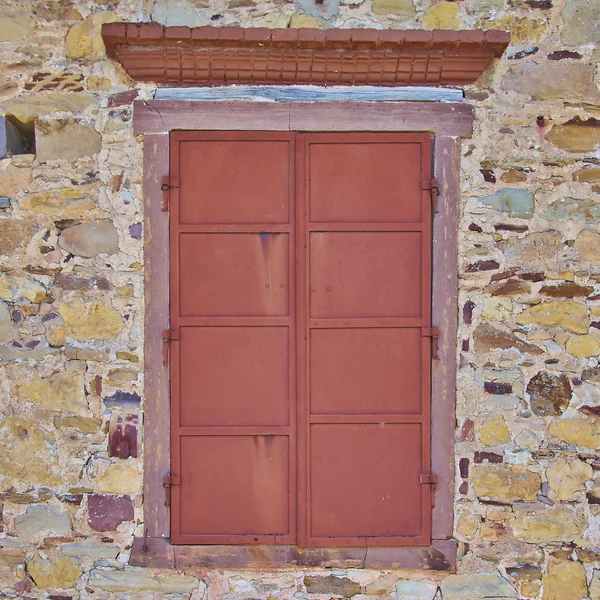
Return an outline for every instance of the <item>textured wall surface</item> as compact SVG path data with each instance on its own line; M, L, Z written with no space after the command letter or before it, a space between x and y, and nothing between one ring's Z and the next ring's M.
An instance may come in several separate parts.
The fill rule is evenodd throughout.
M408 600L476 600L519 597L548 600L600 600L600 523L600 68L599 0L341 0L273 2L246 0L2 0L0 7L0 114L12 115L36 142L30 152L0 160L0 205L0 593L28 598L205 597L210 599L363 597L370 595ZM463 143L461 173L460 273L456 453L457 466L455 536L459 541L459 573L291 570L263 572L143 570L127 566L132 535L143 535L143 240L141 140L131 134L132 99L152 97L151 85L134 85L117 65L105 59L99 26L114 20L159 22L168 25L225 25L288 27L510 29L513 44L465 94L475 108L475 134Z

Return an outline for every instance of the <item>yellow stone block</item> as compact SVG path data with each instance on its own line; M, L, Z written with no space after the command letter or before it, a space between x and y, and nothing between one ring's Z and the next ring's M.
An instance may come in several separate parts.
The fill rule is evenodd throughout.
M318 19L312 15L295 13L291 17L290 24L290 28L309 28L324 29L325 27L323 23Z
M543 600L580 600L587 597L587 587L585 569L581 563L568 560L563 560L555 558L551 556L549 560L547 573L545 573L542 579L542 584L544 589Z
M106 472L99 476L96 480L99 491L110 493L134 495L141 491L141 477L139 471L133 463L129 462L122 462L111 465Z
M578 459L568 460L560 458L551 463L546 472L551 495L554 498L565 501L572 501L575 493L585 490L585 483L593 478L593 468L587 463Z
M596 451L600 446L600 421L591 421L583 418L579 419L556 419L549 425L549 435L574 446L592 449Z
M424 14L422 18L423 27L430 30L437 29L458 29L461 23L460 8L458 3L443 0L439 3L429 8Z
M101 28L103 24L121 20L111 11L93 13L82 22L75 25L68 32L66 38L66 53L68 58L73 59L79 59L88 57L94 55L102 55L105 51L104 44L101 35Z
M547 22L526 17L511 15L506 15L501 18L484 22L482 26L486 29L497 29L511 32L511 44L521 44L529 42L538 42L547 31Z
M568 331L579 334L586 334L589 328L589 319L587 313L586 307L582 304L572 301L557 302L547 302L528 308L518 315L516 319L518 324L525 325L541 325L549 327L559 326Z
M541 480L538 474L519 467L500 465L477 465L472 470L472 483L477 496L502 502L525 501L535 500L541 484Z
M588 358L600 355L600 338L596 335L589 334L585 335L571 336L566 343L566 351L576 357Z
M416 15L416 9L413 0L373 0L372 5L372 11L376 14L395 14L395 15L411 17Z
M482 443L489 447L504 444L510 442L510 432L503 416L499 418L488 420L481 427L478 432Z
M121 317L110 305L97 301L83 302L77 298L67 303L59 305L58 311L65 323L65 334L67 338L83 341L94 339L109 340L116 338L123 328L124 323Z
M79 561L67 556L58 554L44 558L37 554L32 559L27 562L27 570L39 588L50 588L67 589L74 588L83 571Z
M20 402L33 402L41 408L48 410L58 410L72 413L87 409L88 405L84 390L84 377L81 373L61 372L46 378L34 377L22 378L12 382L14 393Z
M575 249L578 251L582 260L594 263L600 262L600 234L591 231L583 230L577 237L574 244Z

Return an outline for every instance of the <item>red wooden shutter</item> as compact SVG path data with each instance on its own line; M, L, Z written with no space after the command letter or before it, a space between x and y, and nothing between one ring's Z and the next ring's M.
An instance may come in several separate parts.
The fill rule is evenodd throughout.
M428 474L430 461L430 340L422 335L430 328L431 200L422 180L431 179L430 136L421 134L319 134L300 136L298 169L299 233L299 292L298 318L300 403L300 498L306 498L298 536L301 543L318 546L379 545L425 545L430 542L430 486L421 483L421 475Z
M172 196L171 200L171 375L172 481L172 543L281 543L319 546L428 545L431 531L430 456L431 265L430 136L423 134L354 134L204 133L178 132L171 137Z
M171 391L172 471L181 476L180 485L172 488L172 542L177 543L291 543L295 542L295 320L295 235L291 219L294 212L294 134L254 133L179 133L171 134L171 168L179 186L172 195L170 213L171 287L171 330L178 332L178 341L172 342Z

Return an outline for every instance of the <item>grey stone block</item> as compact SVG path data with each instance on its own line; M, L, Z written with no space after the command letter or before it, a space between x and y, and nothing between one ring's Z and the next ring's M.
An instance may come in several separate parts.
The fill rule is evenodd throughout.
M6 116L2 115L0 118L0 158L3 158L8 155L18 154L22 154L26 153L26 149L22 141L21 136L17 128L8 120Z

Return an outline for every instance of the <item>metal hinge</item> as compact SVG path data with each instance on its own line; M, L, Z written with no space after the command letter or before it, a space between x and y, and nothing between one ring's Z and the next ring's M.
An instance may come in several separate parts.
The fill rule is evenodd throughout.
M436 178L433 178L428 180L423 180L422 185L422 190L429 190L431 198L432 210L433 214L436 214L438 211L438 204L437 199L440 194L440 191L438 186L438 182Z
M434 507L435 493L435 487L438 481L438 476L433 474L420 474L420 484L431 485L431 506Z
M425 327L421 329L421 337L432 337L432 349L431 347L432 358L435 360L439 360L438 341L439 343L439 331L438 327Z
M179 341L179 330L167 330L163 330L163 364L168 366L170 357L170 345L171 341Z
M162 179L161 189L163 193L163 203L161 208L162 212L169 212L170 194L170 189L178 189L178 181L168 176L164 176Z
M171 506L171 488L174 486L181 486L181 477L179 476L168 475L163 478L163 486L165 490L165 506Z

